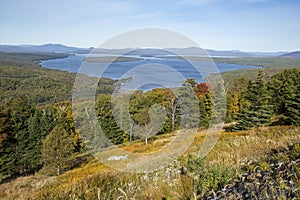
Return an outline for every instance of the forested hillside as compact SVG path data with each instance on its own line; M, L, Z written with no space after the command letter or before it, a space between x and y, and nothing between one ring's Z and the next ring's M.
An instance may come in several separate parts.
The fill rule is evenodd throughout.
M71 113L71 100L74 82L76 74L55 70L46 69L39 66L39 64L31 61L36 60L58 57L62 54L52 54L50 57L49 54L22 54L2 53L1 55L6 59L0 60L0 151L0 156L1 168L0 177L1 181L21 175L25 175L33 173L37 171L42 167L41 148L42 142L45 138L57 124L61 124L65 122L64 127L68 130L68 134L72 134L75 138L75 127L72 127L73 119ZM96 93L112 93L114 81L109 79L101 79ZM73 145L78 145L76 141ZM74 133L69 132L73 130Z
M7 182L17 177L37 173L41 173L49 176L60 175L69 170L84 164L89 156L86 151L87 138L80 138L85 128L77 130L74 119L81 118L73 114L71 99L75 74L42 68L36 63L30 62L37 57L30 54L30 58L26 58L23 64L19 61L7 60L0 62L0 163L0 182ZM193 79L188 79L183 83L183 87L171 88L179 92L176 97L169 88L158 88L145 92L137 90L131 94L129 108L130 120L124 120L129 124L118 125L113 115L111 95L116 85L114 80L104 78L99 81L95 99L96 103L96 115L102 130L112 143L138 151L149 150L159 148L163 143L155 143L155 139L160 138L166 139L179 128L182 115L181 106L179 99L185 95L184 90L187 85L195 92L199 109L198 115L193 116L198 125L199 132L208 128L211 120L218 111L213 109L214 99L212 93L219 92L217 87L213 88L205 82L198 83ZM295 68L287 68L266 79L264 70L255 71L255 78L242 77L230 80L230 88L227 80L225 84L227 102L226 117L225 122L231 124L225 127L227 132L224 136L244 133L239 131L253 130L259 139L267 137L259 135L259 130L268 126L292 126L286 131L290 138L295 137L294 132L300 131L296 128L300 123L300 70ZM200 196L210 189L220 189L231 180L230 176L235 174L234 169L228 166L224 169L215 168L204 170L202 160L187 155L181 162L181 174L172 174L175 182L175 175L186 188L182 190L194 190L185 194ZM146 129L150 121L149 110L155 104L165 107L165 122L156 137ZM133 135L130 128L132 123L144 127L147 133L144 137ZM121 175L106 175L99 178L105 182L126 178ZM46 189L39 194L38 199L47 196L51 191ZM84 98L81 102L75 102L85 110ZM203 135L194 141L199 145L203 139ZM94 192L105 196L110 191ZM121 118L123 114L121 108L116 107ZM88 81L95 78L82 75ZM208 175L205 177L196 174L199 172ZM282 138L286 138L284 134L276 132ZM198 180L204 178L207 184ZM142 145L136 150L135 144ZM52 189L58 191L57 195L61 195L59 189ZM108 186L105 190L114 190ZM209 177L217 182L210 182ZM106 198L117 197L112 195ZM53 198L58 198L53 193ZM246 131L247 135L252 133Z

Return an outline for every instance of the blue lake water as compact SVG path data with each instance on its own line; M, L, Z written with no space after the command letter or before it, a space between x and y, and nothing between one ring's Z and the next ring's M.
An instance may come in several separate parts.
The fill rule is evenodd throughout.
M142 60L123 62L114 62L108 65L108 63L85 62L84 59L87 55L75 54L66 58L47 60L40 62L43 67L78 73L83 73L91 76L104 77L118 80L118 79L131 77L136 81L131 81L132 86L129 84L128 88L136 88L149 89L160 85L164 87L171 87L180 85L186 78L195 78L198 82L203 81L206 76L213 73L218 73L226 71L236 70L246 68L257 68L257 66L252 66L235 64L219 63L196 61L189 62L184 60L165 58L146 57Z

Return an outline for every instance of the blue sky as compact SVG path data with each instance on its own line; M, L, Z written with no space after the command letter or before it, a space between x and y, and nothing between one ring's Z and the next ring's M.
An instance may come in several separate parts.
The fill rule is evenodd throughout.
M206 48L223 50L230 49L249 51L291 51L300 50L300 0L180 0L91 0L87 1L79 0L0 0L0 44L30 44L61 43L66 45L84 47L97 46L106 40L117 34L135 29L153 27L170 29L183 34L198 42L201 47Z

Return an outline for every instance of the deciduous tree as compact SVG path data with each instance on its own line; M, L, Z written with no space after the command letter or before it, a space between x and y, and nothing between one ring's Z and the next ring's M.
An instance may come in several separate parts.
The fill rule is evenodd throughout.
M56 174L58 175L60 174L71 166L72 157L74 150L74 146L72 137L68 134L64 128L60 126L56 126L46 138L43 142L42 151L42 155L44 166L50 170L50 172L54 172L56 169Z

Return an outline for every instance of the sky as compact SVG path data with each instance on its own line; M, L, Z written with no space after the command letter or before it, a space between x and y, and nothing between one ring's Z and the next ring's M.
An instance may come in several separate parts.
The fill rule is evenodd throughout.
M83 47L96 47L110 38L123 32L144 28L161 28L176 31L196 41L204 49L229 50L256 51L293 51L300 50L300 0L294 0L90 0L86 1L80 0L0 0L0 44L35 44L58 43L70 46Z

